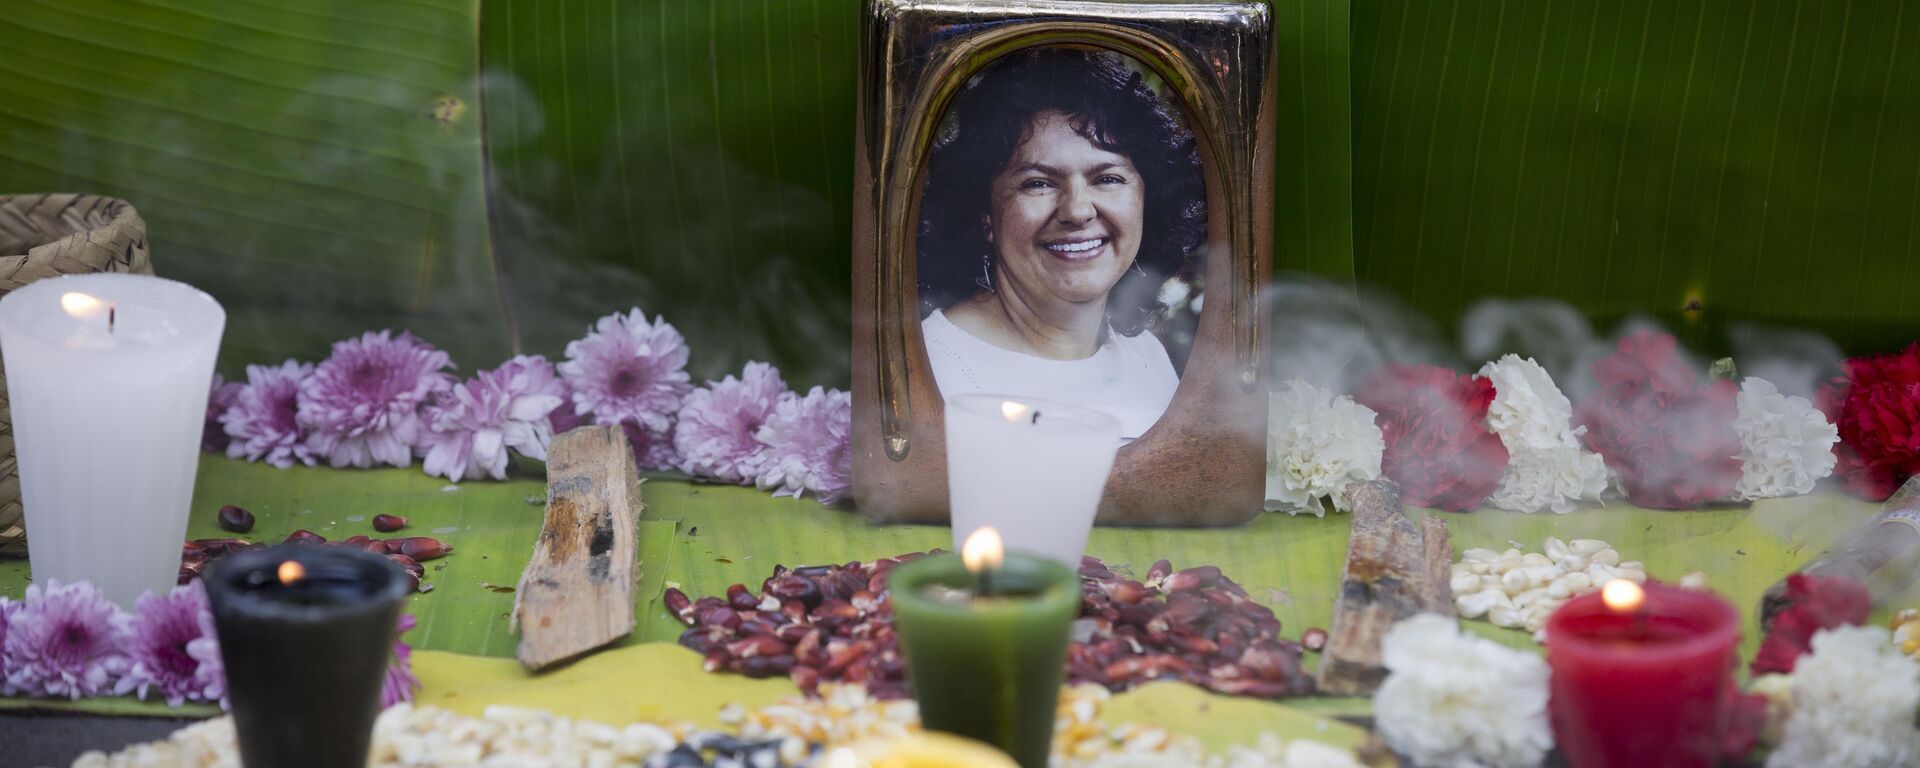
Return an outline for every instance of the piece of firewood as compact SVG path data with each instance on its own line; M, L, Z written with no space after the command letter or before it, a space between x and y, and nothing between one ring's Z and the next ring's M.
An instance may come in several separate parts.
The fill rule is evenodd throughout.
M512 622L522 633L516 656L528 670L537 670L602 646L630 633L635 626L634 595L636 582L637 520L642 506L641 483L631 446L618 426L586 426L554 437L547 458L548 497L543 528L517 589Z
M1381 640L1394 623L1423 611L1454 615L1449 576L1452 552L1449 530L1437 514L1427 514L1418 525L1402 512L1400 488L1388 480L1378 480L1346 487L1352 504L1352 532L1341 587L1318 671L1317 684L1320 693L1352 696L1372 694L1387 674L1381 662Z

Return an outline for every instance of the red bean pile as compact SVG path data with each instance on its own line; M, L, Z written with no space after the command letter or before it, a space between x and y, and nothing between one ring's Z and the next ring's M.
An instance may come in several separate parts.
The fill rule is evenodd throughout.
M329 542L326 538L306 530L299 530L289 535L285 541L332 546L354 546L386 557L404 569L411 581L412 591L426 591L419 582L424 575L423 562L433 560L451 553L454 547L431 537L410 537L375 539L362 535L356 535L338 542ZM176 582L183 585L198 577L213 560L230 553L264 545L237 538L187 540L183 545L181 564Z
M1300 668L1303 646L1281 638L1278 618L1212 565L1174 571L1165 559L1154 564L1142 582L1123 577L1094 557L1082 561L1083 606L1068 655L1067 678L1070 683L1092 682L1118 692L1155 679L1178 679L1221 693L1270 698L1311 693L1312 681ZM704 655L709 672L729 671L753 677L788 676L809 696L821 682L863 683L876 698L906 697L906 671L894 631L885 578L895 565L924 555L913 553L872 562L796 568L778 566L756 594L740 583L730 586L725 597L708 596L693 600L676 588L667 590L664 603L688 628L678 642Z

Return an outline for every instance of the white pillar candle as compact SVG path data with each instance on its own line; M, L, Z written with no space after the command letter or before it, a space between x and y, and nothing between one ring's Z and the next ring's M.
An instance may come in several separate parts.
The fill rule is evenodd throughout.
M224 309L207 294L179 282L128 274L97 274L37 280L0 298L0 355L4 360L33 579L92 582L111 600L128 607L143 590L165 591L175 583L195 477L209 386L225 321Z
M1031 398L986 394L967 394L947 398L945 411L948 475L954 548L959 551L965 539L983 525L998 529L1008 549L1053 559L1077 571L1120 441L1120 422L1107 413Z

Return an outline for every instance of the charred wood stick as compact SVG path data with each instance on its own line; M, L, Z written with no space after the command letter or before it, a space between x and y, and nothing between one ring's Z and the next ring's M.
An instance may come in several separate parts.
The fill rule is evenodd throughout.
M1386 632L1398 621L1423 611L1454 615L1449 576L1452 552L1449 529L1439 515L1428 515L1417 524L1402 512L1400 488L1388 480L1350 484L1346 490L1353 502L1352 531L1341 588L1317 677L1319 692L1335 695L1368 695L1376 689L1387 673L1381 661L1381 642Z
M553 438L548 457L548 497L543 528L517 589L512 621L522 633L516 656L527 669L536 670L595 649L630 633L635 625L634 598L636 576L637 520L641 506L640 480L630 444L619 427L593 426L578 428Z

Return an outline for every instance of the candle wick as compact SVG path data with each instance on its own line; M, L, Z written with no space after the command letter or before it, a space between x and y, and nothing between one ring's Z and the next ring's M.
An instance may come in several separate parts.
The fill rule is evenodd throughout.
M977 573L977 591L979 597L987 597L992 595L991 568L984 567Z
M108 329L110 334L114 333L114 329L116 322L116 317L117 309L116 305L109 304L108 319Z
M1034 410L1031 414L1030 420L1030 424L1037 424L1040 417L1040 411Z

